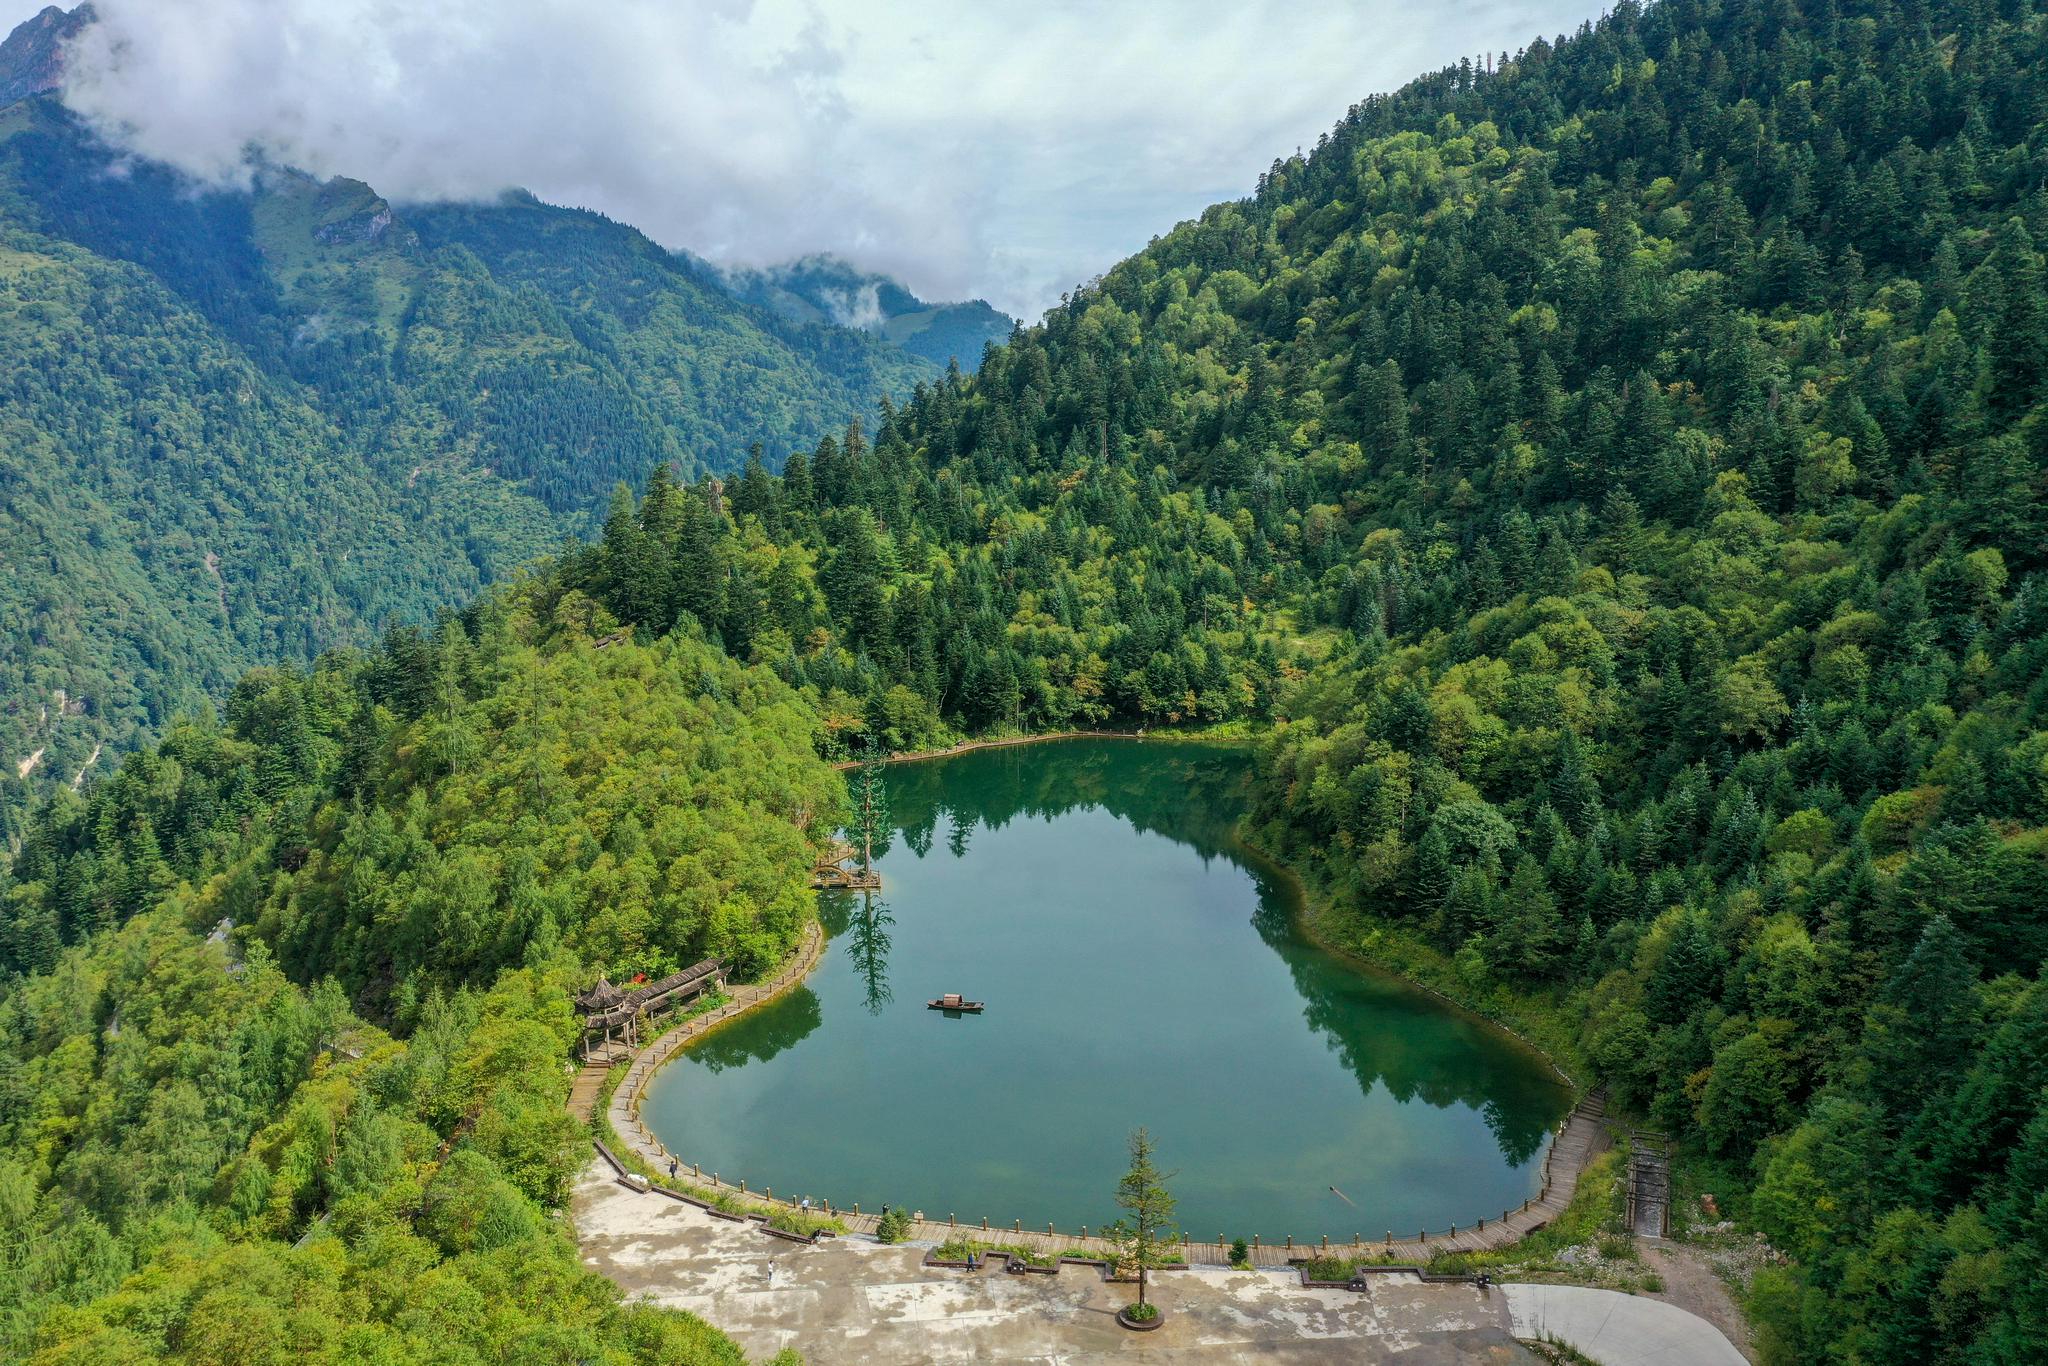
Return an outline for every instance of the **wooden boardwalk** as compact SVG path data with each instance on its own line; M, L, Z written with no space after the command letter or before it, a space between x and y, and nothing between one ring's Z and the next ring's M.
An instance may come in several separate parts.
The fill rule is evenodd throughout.
M594 1058L584 1063L572 1082L568 1105L569 1112L579 1121L588 1124L594 1118L597 1102L612 1064L608 1058Z

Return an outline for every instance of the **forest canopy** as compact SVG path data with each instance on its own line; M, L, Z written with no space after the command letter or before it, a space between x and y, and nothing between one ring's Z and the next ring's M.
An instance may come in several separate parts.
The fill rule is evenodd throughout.
M38 1358L445 1360L447 1355L622 1362L738 1362L731 1343L687 1316L619 1305L617 1290L581 1266L557 1212L590 1154L587 1129L567 1115L568 1058L581 1033L570 999L604 971L624 981L716 955L742 981L781 962L810 916L811 827L837 820L843 784L818 757L812 719L785 684L680 634L645 645L611 636L601 608L544 580L498 591L430 633L398 628L374 651L325 656L312 670L258 669L239 683L219 724L186 722L81 797L59 793L11 866L0 926L0 1247L0 1354Z

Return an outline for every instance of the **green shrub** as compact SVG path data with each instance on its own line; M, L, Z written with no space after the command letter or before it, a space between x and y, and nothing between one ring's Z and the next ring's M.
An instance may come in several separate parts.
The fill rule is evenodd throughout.
M1250 1262L1250 1252L1247 1242L1242 1238L1238 1238L1231 1243L1229 1251L1229 1259L1233 1266L1248 1266Z
M1603 1234L1596 1239L1596 1247L1599 1254L1603 1259L1615 1261L1639 1261L1639 1255L1632 1239L1624 1235L1615 1235Z
M842 1234L847 1230L838 1218L820 1213L790 1209L773 1213L767 1221L769 1226L779 1230L807 1237L820 1233Z
M1318 1257L1310 1259L1303 1268L1310 1280L1340 1281L1348 1280L1356 1263L1353 1259L1330 1257Z
M542 1227L538 1214L488 1158L473 1150L464 1148L453 1152L427 1187L420 1229L449 1255L490 1250L537 1236Z
M889 1207L881 1217L875 1234L879 1241L886 1244L899 1244L908 1237L911 1225L909 1213L900 1207Z

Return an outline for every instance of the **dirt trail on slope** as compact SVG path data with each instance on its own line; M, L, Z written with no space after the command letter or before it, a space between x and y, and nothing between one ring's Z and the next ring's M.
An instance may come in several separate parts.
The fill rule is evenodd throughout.
M230 616L224 580L220 572L220 559L213 551L209 550L204 553L204 567L215 581L217 598L224 618Z
M1682 1245L1662 1239L1640 1238L1637 1244L1645 1263L1665 1280L1664 1291L1650 1295L1709 1320L1751 1362L1756 1360L1748 1325L1724 1281L1707 1263Z

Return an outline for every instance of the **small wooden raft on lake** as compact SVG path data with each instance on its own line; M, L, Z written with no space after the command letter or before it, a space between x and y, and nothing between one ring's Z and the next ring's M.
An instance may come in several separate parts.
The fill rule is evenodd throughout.
M981 1013L984 1008L984 1003L977 1001L966 1001L959 993L949 993L927 1003L929 1009L952 1012Z

